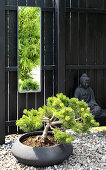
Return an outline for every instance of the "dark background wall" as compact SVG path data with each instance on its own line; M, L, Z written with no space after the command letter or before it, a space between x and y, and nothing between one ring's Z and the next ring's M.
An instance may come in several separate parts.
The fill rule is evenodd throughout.
M106 2L103 0L62 0L6 0L2 0L0 6L0 18L4 21L0 27L0 42L3 46L0 46L0 53L1 61L0 73L1 77L0 100L2 106L0 115L1 127L0 125L1 139L1 144L5 135L6 134L13 133L17 133L17 128L15 124L16 119L22 117L23 109L28 108L26 109L37 108L45 104L47 97L55 95L59 92L62 92L68 96L73 97L74 92L75 88L79 85L79 79L82 73L87 73L91 80L91 86L94 91L97 103L103 108L106 108L106 64L106 6ZM41 83L41 92L37 93L26 93L22 94L17 92L18 58L18 48L17 44L18 36L18 26L17 22L18 16L18 11L17 13L18 6L37 6L41 8ZM4 94L4 88L5 90L5 97Z
M99 103L102 108L106 108L106 94L105 90L106 86L106 50L106 15L105 10L106 6L105 1L96 1L86 0L88 1L80 0L72 0L70 5L67 0L67 7L72 7L72 9L67 9L66 18L66 71L66 94L72 97L75 89L79 84L79 79L82 73L87 73L90 78L91 82L91 86L94 91L97 102Z

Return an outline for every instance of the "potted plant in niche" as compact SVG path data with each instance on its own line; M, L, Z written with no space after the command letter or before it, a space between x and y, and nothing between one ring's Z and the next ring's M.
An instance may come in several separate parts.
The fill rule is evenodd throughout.
M75 139L76 132L77 133L90 133L89 129L94 126L98 126L98 124L94 119L93 115L90 113L90 109L86 103L82 100L83 101L80 101L76 98L72 98L70 99L61 93L56 95L56 97L49 97L47 100L47 104L37 110L32 109L30 111L25 109L24 111L24 115L17 122L17 124L20 128L21 129L26 132L31 132L24 135L18 140L15 142L12 148L12 152L15 157L22 163L33 166L48 166L60 163L65 159L69 157L73 150L73 148L71 144L71 141ZM44 130L43 132L39 131L34 131L40 129L44 126ZM67 129L70 129L70 133L67 132ZM52 132L48 132L51 128Z

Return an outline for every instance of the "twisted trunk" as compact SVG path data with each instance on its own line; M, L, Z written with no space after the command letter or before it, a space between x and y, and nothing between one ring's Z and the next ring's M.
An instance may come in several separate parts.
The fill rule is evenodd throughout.
M45 126L42 136L44 140L44 142L45 142L47 138L48 132L50 125L50 123L49 123Z
M47 141L47 137L49 128L53 129L51 128L55 129L51 126L56 126L56 125L64 123L61 121L53 121L53 123L51 118L51 120L47 118L44 118L43 121L47 122L48 120L48 122L44 129L42 136L38 136L38 137L35 142L39 141L38 140L42 143L46 143Z

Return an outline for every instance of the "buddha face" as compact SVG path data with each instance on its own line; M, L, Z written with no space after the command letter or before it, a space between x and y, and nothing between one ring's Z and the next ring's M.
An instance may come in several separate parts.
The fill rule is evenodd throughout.
M88 77L84 77L83 79L82 77L81 86L85 89L87 89L89 86L90 81Z

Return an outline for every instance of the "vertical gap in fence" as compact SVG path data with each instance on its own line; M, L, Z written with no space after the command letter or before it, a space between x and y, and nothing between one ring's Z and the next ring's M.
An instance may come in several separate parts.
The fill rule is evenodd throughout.
M12 67L17 66L17 10L13 11L10 11L9 14L9 67ZM10 122L12 120L16 120L17 118L17 71L11 71L9 74L9 118ZM12 133L16 133L18 128L10 126L9 131L10 135ZM15 6L17 5L17 1L11 0L9 1L9 5L14 5L12 6L16 5Z
M3 144L5 141L5 1L1 0L3 1L0 1L0 23L1 21L0 30L0 144Z

